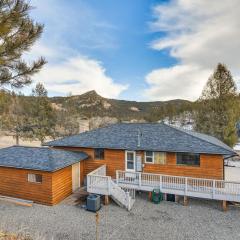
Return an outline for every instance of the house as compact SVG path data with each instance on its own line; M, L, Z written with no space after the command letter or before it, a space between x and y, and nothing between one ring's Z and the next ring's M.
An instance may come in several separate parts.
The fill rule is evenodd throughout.
M5 148L0 150L0 195L2 195L29 200L46 205L53 205L58 203L69 195L79 187L80 177L80 168L81 162L89 156L82 152L76 152L66 151L42 147L30 147L12 146L14 147Z
M187 196L191 196L223 200L240 200L240 184L233 187L224 183L224 156L236 155L234 151L225 144L213 137L198 133L181 129L161 123L120 123L78 134L46 143L43 148L12 147L0 150L0 195L4 195L22 198L49 205L56 204L87 182L87 188L89 192L110 196L119 203L130 209L134 201L125 189L130 188L136 190L151 191L157 186L162 192Z
M107 175L116 178L116 170L155 173L170 175L214 179L224 179L224 155L235 155L235 152L229 147L217 139L207 135L181 129L167 125L163 123L123 123L112 125L54 141L45 144L56 149L61 149L85 152L90 157L83 162L83 169L84 176L105 163L107 167Z

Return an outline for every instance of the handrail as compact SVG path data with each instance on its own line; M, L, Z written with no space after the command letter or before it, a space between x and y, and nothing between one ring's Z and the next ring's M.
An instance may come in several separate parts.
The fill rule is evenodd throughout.
M106 176L106 165L103 165L91 172L87 175L87 191L93 193L101 194L106 195L110 195L115 198L129 210L130 210L133 202L131 197L128 192L125 192L122 188L112 181L111 177L110 176Z
M224 181L226 183L235 183L240 184L240 181L227 181L218 179L202 178L196 178L184 176L179 176L164 174L165 175L161 174L152 173L142 172L138 172L128 171L120 170L116 170L116 173L120 173L120 172L124 173L135 174L139 174L144 175L144 174L148 175L161 176L165 176L179 178L197 179L202 180L207 180L214 181L212 180L219 181Z
M162 192L195 197L215 199L220 200L224 200L240 202L240 182L232 182L221 180L188 177L182 176L178 176L157 174L136 172L133 172L117 170L116 176L117 176L116 182L121 186L126 186L141 190L150 191L155 187L159 188Z
M102 176L106 175L106 164L101 166L89 173L86 175L97 175ZM100 174L97 173L101 173L101 171L104 173Z

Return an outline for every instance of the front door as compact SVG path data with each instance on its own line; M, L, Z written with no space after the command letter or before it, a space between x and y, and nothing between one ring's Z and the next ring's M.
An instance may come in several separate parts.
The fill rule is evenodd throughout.
M80 163L75 163L77 164L72 165L72 188L73 192L77 190L80 186Z
M126 171L131 171L135 172L136 168L136 152L134 151L126 151L125 154L125 167Z
M136 171L138 172L142 172L142 155L141 154L137 154L136 157Z

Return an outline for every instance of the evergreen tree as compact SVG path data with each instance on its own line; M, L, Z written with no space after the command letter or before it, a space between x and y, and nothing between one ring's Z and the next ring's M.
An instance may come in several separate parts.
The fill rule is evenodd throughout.
M213 74L209 79L206 85L203 90L202 94L198 102L198 109L196 112L195 118L196 130L208 134L213 135L227 144L232 146L237 142L236 126L239 116L239 101L237 97L237 88L235 83L230 72L224 64L219 63L216 68Z
M47 95L47 91L41 83L38 83L35 88L32 92L32 97L33 95L32 102L31 114L32 118L32 129L33 134L32 138L36 139L40 141L41 141L42 144L48 136L54 137L55 135L55 123L56 121L55 112L51 105L51 103L48 98Z
M31 6L24 0L1 0L0 3L0 87L4 85L10 85L14 87L21 87L27 84L31 83L31 76L40 70L43 65L45 64L45 60L41 57L41 58L29 64L22 59L22 55L26 52L30 50L31 47L40 36L43 30L43 25L34 22L29 16L29 11L31 10Z
M12 92L11 94L6 94L5 105L2 112L1 119L1 126L2 130L5 130L12 135L16 140L16 145L19 145L19 139L22 138L27 138L30 130L31 132L30 119L30 115L29 117L25 109L29 109L29 102L25 99L23 95Z
M57 112L57 117L58 133L56 133L60 136L69 136L80 133L79 132L79 115L75 106L74 105L74 101L72 97L70 96L69 95L64 105L64 108Z

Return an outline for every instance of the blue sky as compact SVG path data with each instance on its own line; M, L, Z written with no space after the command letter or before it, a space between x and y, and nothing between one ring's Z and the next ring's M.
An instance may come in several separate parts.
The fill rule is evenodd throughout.
M187 0L162 1L158 0L77 0L68 1L60 0L32 0L32 5L36 7L31 13L32 17L37 21L45 25L44 32L40 41L34 46L32 51L28 54L28 58L33 59L41 55L46 57L48 63L41 72L34 77L34 82L43 82L49 91L50 96L58 95L65 96L70 93L75 94L80 94L94 88L100 95L107 97L135 100L166 100L175 98L196 99L199 95L203 86L214 67L220 61L225 61L238 79L237 62L229 57L229 52L233 53L233 47L239 47L237 41L232 48L219 42L213 55L209 57L209 47L214 46L211 41L217 40L222 37L218 30L214 29L216 22L220 23L229 17L227 10L234 10L238 14L233 6L238 2L233 0L231 4L224 3L220 4L214 0L209 4L206 0L197 1L193 4ZM238 25L231 16L228 27L235 29L239 34ZM222 31L223 38L232 36L234 31ZM202 28L207 21L208 25L206 31ZM225 48L219 50L220 46Z

